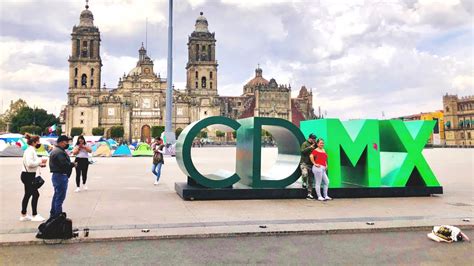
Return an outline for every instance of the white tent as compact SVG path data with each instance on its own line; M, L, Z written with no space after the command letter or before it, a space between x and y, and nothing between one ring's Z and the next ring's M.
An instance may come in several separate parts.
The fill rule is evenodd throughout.
M24 137L22 134L14 133L6 133L8 134L4 134L0 135L0 139L5 141L6 142L16 142L20 139Z
M0 145L0 157L22 157L24 152L19 146L15 145Z
M100 141L103 137L101 136L84 136L85 139L88 144L95 144L95 143ZM72 145L75 145L77 142L78 136L74 136L76 137L73 137Z

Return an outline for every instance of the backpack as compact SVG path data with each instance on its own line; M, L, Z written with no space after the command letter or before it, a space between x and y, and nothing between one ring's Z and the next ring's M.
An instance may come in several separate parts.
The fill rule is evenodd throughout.
M68 218L64 212L59 215L55 217L50 218L45 222L39 225L38 230L39 230L35 238L44 239L70 239L77 236L77 233L74 233L72 226L72 220Z

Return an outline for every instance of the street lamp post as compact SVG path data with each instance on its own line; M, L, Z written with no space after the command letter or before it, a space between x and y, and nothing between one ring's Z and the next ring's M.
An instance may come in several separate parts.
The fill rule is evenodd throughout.
M176 140L174 132L172 130L172 101L173 91L172 68L172 54L173 32L172 24L173 22L173 0L169 0L169 9L168 42L168 47L167 70L167 81L166 104L166 110L165 131L164 136L167 144L174 144Z

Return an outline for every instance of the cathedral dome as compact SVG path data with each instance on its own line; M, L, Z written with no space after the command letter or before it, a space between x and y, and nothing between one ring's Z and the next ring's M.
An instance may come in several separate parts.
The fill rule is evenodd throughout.
M89 7L87 4L85 7L86 9L81 12L80 17L80 21L79 26L89 27L93 27L93 20L94 20L92 12L88 9Z
M140 75L141 73L141 68L142 67L138 66L134 68L129 72L129 74L127 75L131 76L136 75Z
M203 12L200 12L200 16L196 19L195 27L195 31L198 32L209 32L208 27L208 22L206 18L206 17L203 16Z
M263 79L262 72L263 72L261 68L259 66L255 71L255 77L251 80L244 86L249 87L253 87L259 85L268 85L269 83L269 81L264 78Z

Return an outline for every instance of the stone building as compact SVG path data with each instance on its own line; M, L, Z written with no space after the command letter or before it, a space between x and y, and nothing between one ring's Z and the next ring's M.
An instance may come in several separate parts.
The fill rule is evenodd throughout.
M473 146L474 144L474 95L459 98L457 95L449 95L447 94L443 96L443 103L445 127L446 145L452 145Z
M429 139L428 143L434 145L445 145L446 141L445 137L444 124L444 115L443 110L439 110L435 111L429 112L424 112L417 114L406 116L396 118L406 121L417 120L432 120L436 122L432 132Z
M124 126L124 139L131 141L150 141L152 126L163 126L166 117L165 106L167 80L157 75L152 61L143 45L138 49L138 60L136 66L119 78L117 88L106 88L105 84L100 88L102 63L100 55L100 31L94 24L93 15L86 4L86 9L81 12L79 26L74 26L71 36L71 54L69 58L69 75L68 102L62 113L61 119L65 124L65 132L70 134L72 128L82 128L85 135L92 135L93 128L104 127L106 136L110 134L110 128L114 126ZM311 92L302 87L297 98L291 99L291 86L277 84L275 78L268 81L262 76L262 70L257 68L255 78L244 85L242 97L221 97L218 93L218 81L215 33L209 32L207 20L201 12L196 21L194 30L188 38L188 61L185 68L187 77L185 90L173 89L173 115L172 120L173 130L185 127L194 121L210 116L222 115L234 118L243 118L253 116L279 117L290 120L299 126L299 121L314 118Z

